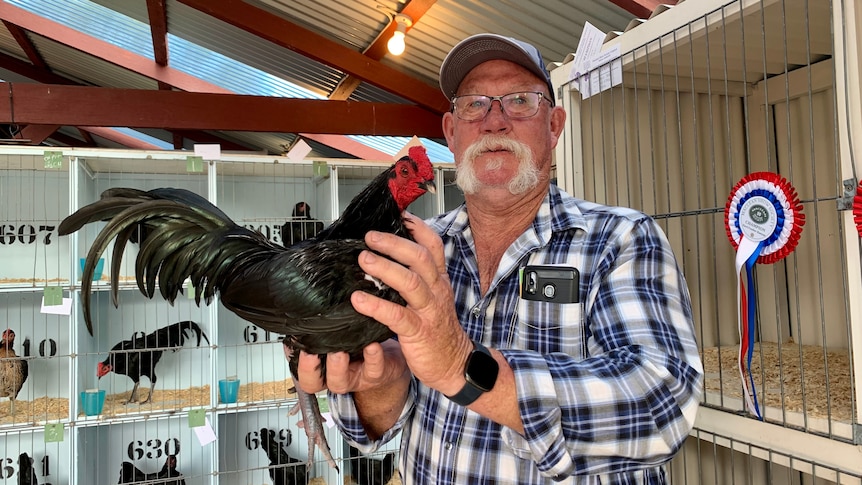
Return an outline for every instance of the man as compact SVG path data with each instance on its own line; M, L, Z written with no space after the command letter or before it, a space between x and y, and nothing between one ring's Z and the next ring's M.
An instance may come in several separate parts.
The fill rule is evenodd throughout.
M351 298L355 309L390 327L399 338L366 348L363 362L350 363L344 352L328 356L326 377L331 410L345 436L366 452L402 432L400 471L405 483L452 484L625 483L663 483L665 478L661 465L675 454L692 427L700 395L702 368L694 340L688 291L665 236L650 218L631 209L608 207L572 198L550 183L551 154L563 129L566 113L555 104L553 89L538 51L531 45L503 36L483 34L466 38L447 55L440 72L440 86L453 105L443 118L444 134L456 160L457 181L465 195L465 205L425 223L408 214L416 243L381 233L368 233L367 245L392 260L365 251L359 258L362 269L399 291L408 304L404 307L357 292ZM301 355L299 380L309 393L323 389L316 356ZM551 264L551 289L538 271ZM570 282L574 292L558 295ZM530 283L540 286L531 295Z
M282 244L287 247L315 236L323 230L323 222L313 220L310 214L310 207L305 201L299 201L293 210L291 219L285 222L281 228Z

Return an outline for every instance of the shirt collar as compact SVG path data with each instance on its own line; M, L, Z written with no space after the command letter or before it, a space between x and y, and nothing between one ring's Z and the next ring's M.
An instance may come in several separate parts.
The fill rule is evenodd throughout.
M587 224L583 214L577 204L577 199L573 198L555 184L551 183L532 225L534 231L540 245L548 244L553 233L575 229L581 229L586 230ZM440 234L455 237L459 234L463 234L469 223L466 205L462 203L459 207L437 219L435 224Z

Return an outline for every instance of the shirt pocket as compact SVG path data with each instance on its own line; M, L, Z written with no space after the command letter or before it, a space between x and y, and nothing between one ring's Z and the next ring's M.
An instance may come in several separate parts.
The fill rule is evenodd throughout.
M557 303L519 299L514 336L513 347L545 353L561 352L576 358L586 358L586 331L583 318L584 311L582 303Z

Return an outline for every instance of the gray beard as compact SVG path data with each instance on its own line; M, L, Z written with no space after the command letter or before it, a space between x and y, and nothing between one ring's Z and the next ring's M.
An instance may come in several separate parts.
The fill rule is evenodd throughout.
M532 151L524 144L500 135L489 135L481 138L469 146L456 170L456 185L466 194L476 194L485 184L478 180L475 170L475 161L478 156L487 151L500 148L511 151L519 161L517 172L507 185L508 191L513 195L519 195L537 187L539 180L539 171L533 162ZM487 170L499 170L503 164L503 160L495 157L488 162Z

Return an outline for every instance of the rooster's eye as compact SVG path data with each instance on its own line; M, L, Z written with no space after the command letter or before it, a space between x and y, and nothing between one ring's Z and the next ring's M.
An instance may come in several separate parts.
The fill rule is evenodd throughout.
M409 174L409 172L407 168L406 167L402 167L400 171L401 171L401 174L403 177L407 177Z

